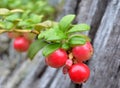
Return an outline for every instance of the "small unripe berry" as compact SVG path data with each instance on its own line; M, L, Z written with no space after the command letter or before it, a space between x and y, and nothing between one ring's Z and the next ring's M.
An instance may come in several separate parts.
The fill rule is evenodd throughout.
M62 69L63 74L67 74L69 69L72 65L73 63L71 59L67 59L65 65Z
M69 69L72 65L73 63L74 62L70 59L68 59L65 64L65 67Z

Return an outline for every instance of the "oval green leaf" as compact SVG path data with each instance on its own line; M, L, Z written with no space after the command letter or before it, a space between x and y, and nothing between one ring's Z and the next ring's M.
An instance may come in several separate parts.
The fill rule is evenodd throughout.
M79 25L75 25L67 32L70 33L77 32L81 32L90 30L90 26L86 24L77 24Z
M28 54L27 54L30 59L32 60L39 50L43 48L43 47L47 45L47 43L42 40L37 40L31 44L29 50L28 49Z
M86 39L84 37L80 36L74 36L70 38L69 41L70 46L81 45L85 44L86 43Z
M69 30L67 29L71 26L70 25L74 19L75 17L75 15L68 15L64 16L60 21L59 24L60 29L64 32L67 30Z
M67 50L71 47L70 46L67 42L65 43L63 43L62 46L63 49Z
M8 15L9 14L9 10L5 8L0 8L0 15Z
M46 56L47 56L59 48L60 48L60 44L58 43L52 43L54 44L50 44L43 48L43 55Z
M45 31L43 31L39 34L38 38L40 38L38 39L45 38L45 40L49 41L53 41L62 40L67 38L66 34L64 33L60 30L56 28L57 29L52 28Z

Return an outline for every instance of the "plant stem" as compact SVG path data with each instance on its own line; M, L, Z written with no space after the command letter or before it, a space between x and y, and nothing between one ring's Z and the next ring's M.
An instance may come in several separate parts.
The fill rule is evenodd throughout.
M26 30L16 29L10 30L0 29L0 33L10 32L14 32L25 33L25 32L30 33L39 34L39 32L35 30Z

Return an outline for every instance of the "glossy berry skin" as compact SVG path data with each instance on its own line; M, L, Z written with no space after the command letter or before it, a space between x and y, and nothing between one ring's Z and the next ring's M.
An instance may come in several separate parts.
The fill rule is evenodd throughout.
M68 57L66 51L65 50L60 48L60 49L57 50L52 53L46 57L45 61L47 65L48 65L54 68L58 68L64 66L66 61Z
M88 66L86 64L82 63L78 63L73 65L72 65L69 70L69 72L68 72L70 77L73 82L79 84L84 82L87 81L90 75L90 70Z
M20 52L24 52L27 51L30 45L30 41L27 39L23 37L19 37L15 39L14 42L14 49L15 49Z
M86 44L82 45L76 46L72 49L72 53L74 57L75 57L78 62L80 62L84 61L89 60L93 53L93 48L91 44L89 43L91 42L86 42Z

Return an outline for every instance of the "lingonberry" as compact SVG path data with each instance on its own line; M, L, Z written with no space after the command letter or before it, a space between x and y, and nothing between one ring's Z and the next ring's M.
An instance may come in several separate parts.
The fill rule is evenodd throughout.
M91 42L85 42L87 43L83 45L75 46L72 50L73 56L75 57L78 62L80 62L84 61L89 60L93 53L93 48L91 44L89 43Z
M30 45L30 41L23 37L17 37L19 38L15 38L14 43L14 47L17 51L22 52L23 52L27 51Z
M78 63L73 65L72 65L69 70L69 72L68 72L70 77L73 82L79 84L84 82L87 81L88 77L89 79L90 74L90 70L88 66L86 64L82 63Z
M61 49L58 49L49 55L45 58L46 60L45 59L46 64L54 68L58 68L63 66L64 64L65 66L65 63L68 57L66 51L65 50L60 48Z

